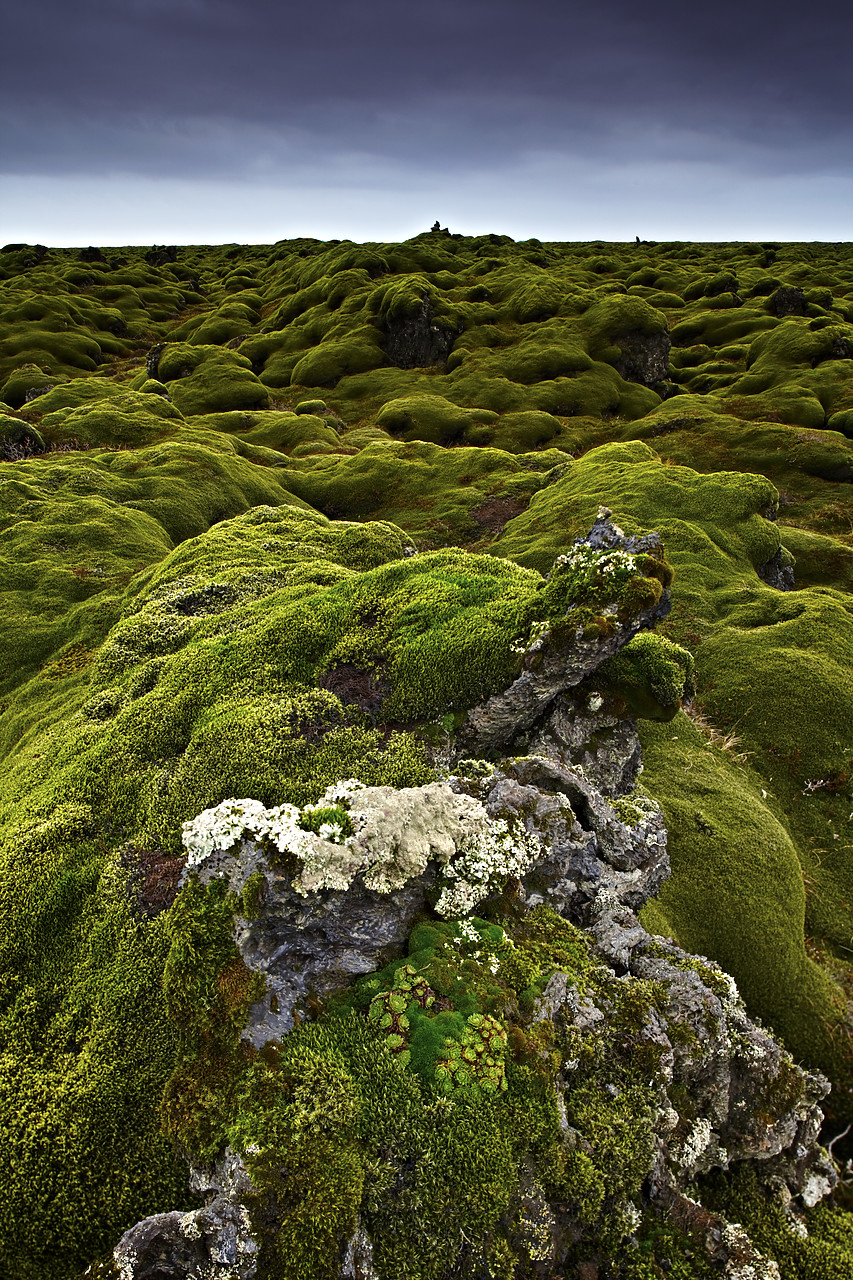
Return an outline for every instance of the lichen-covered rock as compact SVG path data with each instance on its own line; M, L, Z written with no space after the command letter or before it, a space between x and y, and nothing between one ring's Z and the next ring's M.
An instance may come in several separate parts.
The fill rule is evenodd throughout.
M641 630L665 616L669 610L668 580L659 562L662 542L657 534L626 538L610 520L610 510L603 507L588 536L577 539L572 550L556 560L547 582L556 593L562 591L569 606L565 618L550 627L542 627L522 653L522 672L511 686L470 712L459 734L460 747L471 753L483 753L503 747L541 718L550 704L560 695L585 680ZM573 611L572 604L579 599L590 574L595 582L596 611ZM637 572L642 569L648 574L638 592Z
M413 789L367 788L352 792L348 813L354 833L346 847L306 833L282 864L275 836L261 844L268 823L245 806L210 851L195 858L194 871L202 885L223 877L231 893L243 896L250 882L260 886L250 918L237 913L234 936L245 965L266 977L265 998L253 1007L247 1034L255 1045L286 1033L315 1000L378 966L382 957L401 950L418 915L431 903L441 915L463 914L502 890L510 877L520 880L529 903L547 902L569 918L584 919L588 904L604 892L639 909L667 876L666 837L659 810L651 804L631 825L585 775L538 756L505 761L479 782L432 783ZM453 787L474 791L481 801Z
M692 1199L697 1178L756 1161L769 1194L784 1193L805 1212L818 1186L829 1192L836 1175L817 1142L827 1081L801 1071L781 1046L748 1018L733 981L717 966L645 931L635 914L669 874L661 810L636 789L640 760L635 727L615 693L596 691L596 664L542 702L535 717L522 716L503 744L535 740L538 751L487 761L456 755L456 772L446 780L397 791L348 783L331 787L316 805L284 816L243 800L185 825L193 881L211 889L223 882L234 906L231 928L240 959L264 984L239 1033L267 1085L244 1084L245 1108L220 1133L231 1142L207 1191L214 1220L232 1222L250 1205L259 1265L287 1256L294 1275L304 1274L287 1247L289 1214L278 1205L288 1181L284 1141L272 1118L270 1086L294 1097L290 1124L322 1134L322 1090L296 1106L300 1027L330 996L348 989L349 1018L360 1008L364 1021L323 1022L336 1088L363 1091L365 1060L342 1048L372 1034L404 1079L453 1108L485 1096L525 1110L523 1079L534 1061L549 1095L550 1154L520 1154L491 1216L481 1261L490 1268L503 1251L519 1276L587 1259L592 1267L630 1247L644 1216L669 1215L700 1246L709 1265L772 1277L774 1267L742 1229ZM352 1198L331 1242L310 1263L342 1278L386 1275L382 1231L383 1197L406 1198L420 1177L420 1156L401 1156L395 1177L380 1181L368 1200ZM478 865L470 899L447 898L458 909L498 910L501 926L476 917L431 926L422 922L445 901L447 876L467 875L474 847ZM516 864L482 870L488 824L511 830L526 856ZM648 544L628 550L604 512L590 539L629 558ZM446 1236L441 1245L460 1266L465 1250ZM634 632L627 627L619 642L628 649Z
M547 1126L515 1171L511 1194L495 1204L481 1249L484 1265L511 1256L517 1275L534 1275L540 1262L563 1270L586 1259L589 1266L609 1266L633 1247L643 1220L674 1223L685 1250L690 1242L706 1274L780 1274L742 1226L703 1206L697 1186L709 1173L743 1166L755 1171L768 1197L785 1202L789 1214L805 1214L835 1183L834 1167L816 1142L827 1081L799 1070L781 1046L748 1018L732 981L715 964L646 934L633 915L603 893L586 914L594 947L588 951L584 933L566 924L556 926L564 957L562 967L543 967L534 997L523 1009L503 1007L513 1051L491 1120L498 1127L527 1112L530 1072L552 1091ZM268 1267L287 1216L276 1204L276 1185L287 1186L287 1173L256 1142L239 1135L214 1166L196 1168L193 1185L208 1198L208 1209L147 1220L125 1236L114 1256L133 1280L146 1274L147 1257L162 1257L165 1275L192 1276L185 1238L199 1228L212 1258L230 1249L253 1277L253 1266ZM375 1065L388 1089L423 1071L421 1030L440 1026L443 978L447 944L468 957L467 984L471 993L519 985L517 975L560 918L539 908L522 912L506 933L482 922L452 927L443 944L425 926L413 936L413 964L396 967L400 1008L371 994L377 982L365 982L369 1028L387 1047L391 1065ZM307 1251L313 1265L345 1280L388 1275L389 1256L407 1271L428 1239L434 1248L442 1228L424 1219L405 1246L399 1237L388 1255L384 1218L420 1184L422 1157L399 1148L399 1139L379 1155L386 1171L362 1205L361 1216L348 1236L341 1225L331 1257ZM475 1045L468 1031L438 1050L435 1066L436 1113L449 1122L459 1105L454 1070L465 1072L468 1092L478 1083L478 1062L492 1063L503 1050L487 1037L506 1034L493 1016L474 1014L466 1024L488 1039ZM322 1110L310 1120L291 1110L292 1124L309 1125L318 1142L323 1131ZM284 1047L266 1059L287 1091ZM325 1043L347 1044L356 1026L345 1020ZM361 1090L370 1088L345 1050L351 1078ZM461 1236L454 1247L461 1266L467 1251ZM389 1028L373 1008L391 1009ZM421 1074L421 1106L431 1097ZM247 1234L235 1236L234 1223L244 1223ZM375 1148L368 1129L364 1156Z
M251 1234L249 1213L244 1207L223 1199L216 1199L203 1209L154 1215L131 1228L122 1238L113 1254L119 1280L203 1280L253 1280L257 1274L258 1244Z

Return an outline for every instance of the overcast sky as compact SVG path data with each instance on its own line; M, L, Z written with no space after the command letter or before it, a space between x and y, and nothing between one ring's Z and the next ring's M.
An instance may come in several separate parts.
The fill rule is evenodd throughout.
M853 239L853 9L839 1L722 0L704 5L687 0L600 0L583 6L574 0L327 0L45 0L5 0L0 110L0 240L55 244L269 242L299 234L364 240L405 238L438 220L456 231L558 239Z

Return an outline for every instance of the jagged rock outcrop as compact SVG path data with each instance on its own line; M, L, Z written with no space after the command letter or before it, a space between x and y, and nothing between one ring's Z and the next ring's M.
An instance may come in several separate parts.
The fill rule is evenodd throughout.
M384 345L387 358L390 364L403 369L410 369L442 364L447 358L459 331L434 321L434 309L429 297L425 295L416 314L397 317L390 317L384 322L385 338Z
M347 854L352 881L348 888L305 892L292 867L278 865L257 840L244 838L235 850L215 853L201 863L197 873L202 883L225 876L230 891L241 895L251 879L262 877L261 904L253 919L235 915L235 939L246 967L265 976L266 994L253 1008L244 1037L257 1047L286 1033L324 997L400 953L418 915L438 899L454 867L453 855L466 850L466 833L479 829L465 820L464 804L498 822L508 820L534 838L541 854L522 878L523 894L530 904L546 902L571 919L583 921L589 904L600 894L638 909L659 887L669 870L663 821L656 805L632 815L636 826L625 820L590 778L540 755L507 760L478 782L454 777L445 782L395 792L389 788L368 788L357 797L362 809L352 811L356 824L363 814L373 845L399 851L402 840L431 814L437 826L423 852L424 868L387 892L366 884L359 844ZM630 759L637 757L636 737L626 744ZM330 846L330 857L342 852L340 846ZM491 896L487 885L478 901Z
M483 754L504 748L540 719L558 696L578 685L607 660L623 648L634 635L666 616L671 606L668 592L664 592L659 599L620 624L609 638L600 634L586 636L580 624L567 634L546 630L532 642L524 656L524 670L512 685L469 713L458 735L459 749L470 754ZM610 519L610 509L602 508L588 535L576 542L597 551L613 551L632 556L660 552L661 538L655 533L639 537L627 537Z
M554 640L549 630L537 636L524 656L528 667L510 688L471 713L459 736L456 755L503 745L509 757L476 780L452 775L447 781L409 789L369 788L353 794L348 803L354 834L344 844L303 835L298 870L291 859L276 860L258 839L244 838L237 847L212 850L192 868L203 884L224 876L232 893L241 894L252 877L262 881L262 904L253 920L237 915L234 934L247 967L266 976L264 1000L253 1008L246 1037L256 1046L287 1033L296 1017L305 1017L313 1002L399 954L417 916L454 882L454 858L487 832L485 819L506 822L529 837L538 856L522 879L530 902L547 902L567 917L581 922L587 906L604 888L617 900L638 909L657 890L669 871L662 817L653 803L621 815L613 803L633 789L641 761L635 725L592 688L570 700L559 696L588 680L643 627L669 611L668 592L659 601L617 626L610 637L586 637L581 626ZM638 555L661 549L658 535L627 539L603 510L588 536L578 543L593 550ZM534 740L523 737L538 718ZM485 882L477 902L491 896Z
M131 1276L135 1280L238 1280L252 1280L257 1271L259 1246L252 1233L250 1216L242 1200L253 1193L253 1187L243 1162L230 1150L210 1168L193 1168L191 1182L192 1190L208 1199L205 1207L184 1213L175 1211L149 1217L126 1232L114 1251L114 1262L121 1280Z
M620 349L620 354L613 364L618 373L627 381L651 387L666 380L669 376L669 355L672 345L670 335L664 331L648 333L639 330L617 334L613 340Z
M774 1280L777 1270L742 1230L692 1198L696 1177L750 1161L770 1196L784 1202L792 1219L834 1184L833 1166L817 1144L826 1080L797 1068L787 1052L747 1016L733 981L711 962L648 934L635 915L669 873L664 822L658 806L635 789L642 764L636 725L599 668L669 608L668 592L597 640L575 627L554 642L543 631L525 653L525 671L508 690L470 713L454 745L444 751L446 774L439 782L399 789L344 783L315 806L325 821L306 833L293 813L235 800L226 814L211 811L184 828L194 840L187 873L207 885L224 879L235 903L233 936L244 966L265 979L264 995L252 1005L242 1037L247 1054L271 1053L334 992L400 958L416 920L490 911L504 922L502 946L514 950L512 931L545 910L564 922L595 960L556 968L531 1004L505 1003L517 1046L537 1045L540 1057L554 1048L551 1089L559 1121L558 1144L572 1190L557 1198L546 1193L547 1177L530 1158L521 1170L501 1221L522 1275L544 1274L630 1238L641 1218L635 1202L678 1223L724 1274ZM253 1182L254 1144L246 1142L208 1166L193 1166L193 1185L207 1200L206 1208L148 1218L126 1233L113 1255L123 1280L253 1280L282 1213L274 1192ZM422 1008L444 1008L429 985L428 965L406 970L401 989L376 995L369 1008L392 1053L406 1049L406 1001L417 989ZM368 1209L338 1247L339 1280L376 1280L375 1239ZM630 540L611 524L605 508L585 543L593 549L641 556L660 549L657 535ZM494 1029L489 1069L499 1081L507 1037L497 1021L474 1015ZM397 1170L394 1199L405 1198L418 1171L406 1163ZM614 1176L603 1178L595 1162L607 1130ZM487 960L479 949L473 957L499 975L502 951ZM463 920L462 937L482 937ZM452 1113L452 1080L442 1104Z
M679 1226L722 1274L775 1280L779 1270L754 1245L743 1228L704 1208L688 1190L702 1174L748 1160L757 1171L768 1196L784 1205L795 1230L803 1210L829 1191L836 1180L832 1165L817 1143L826 1080L801 1071L776 1041L747 1017L732 980L711 962L647 934L632 913L603 890L586 914L599 962L594 989L579 983L576 975L558 971L551 978L526 1021L530 1032L552 1026L560 1043L573 1046L556 1080L563 1146L569 1158L587 1162L594 1153L596 1123L589 1124L576 1100L575 1079L582 1061L598 1063L591 1082L602 1098L616 1103L628 1084L628 1062L646 1062L645 1109L631 1121L640 1135L647 1203ZM255 1203L257 1194L241 1156L230 1150L213 1167L193 1169L193 1187L209 1198L205 1209L153 1216L127 1232L114 1253L123 1280L254 1279L263 1242L246 1211L246 1197ZM535 1167L525 1172L510 1214L509 1239L520 1258L559 1269L586 1235L596 1244L586 1206L551 1202L544 1193ZM340 1280L376 1280L370 1231L362 1222L341 1251ZM666 997L644 1005L627 1039L620 1030L622 1002L636 985L638 998L652 990ZM610 1211L629 1237L637 1210L616 1194ZM588 1078L579 1092L589 1094Z
M770 299L771 310L779 318L784 318L790 316L805 316L807 312L807 303L803 290L793 286L780 286L772 295Z

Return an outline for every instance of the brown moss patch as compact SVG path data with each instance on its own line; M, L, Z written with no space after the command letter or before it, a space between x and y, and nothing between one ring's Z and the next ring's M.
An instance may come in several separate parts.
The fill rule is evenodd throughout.
M177 895L180 877L185 865L185 858L166 855L161 850L142 850L131 846L121 852L121 864L128 872L128 891L137 913L146 918L152 918L171 907Z
M516 498L508 496L497 496L486 500L478 506L470 510L471 518L484 530L496 536L502 532L506 524L525 510L528 504Z
M345 705L355 705L372 717L377 715L390 691L390 683L382 670L369 670L350 663L343 663L322 674L319 679L320 687L334 694Z

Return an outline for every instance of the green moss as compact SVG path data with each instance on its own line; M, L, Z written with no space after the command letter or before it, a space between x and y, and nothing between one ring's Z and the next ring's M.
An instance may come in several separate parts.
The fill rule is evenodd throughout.
M646 790L664 803L675 875L644 920L733 967L749 1004L837 1084L828 1104L841 1115L849 1076L842 1012L848 999L850 742L849 650L851 257L848 245L561 245L432 232L395 246L286 240L273 247L182 247L177 259L131 248L89 252L14 245L0 255L0 392L6 432L53 450L0 463L0 574L4 646L0 707L4 954L9 957L5 1131L13 1157L0 1184L4 1274L70 1277L142 1214L187 1203L153 1113L166 1081L204 1030L168 1020L157 983L172 945L174 1018L195 971L174 966L199 917L226 948L203 958L221 1023L208 1077L189 1067L173 1114L211 1148L255 1107L233 1039L248 981L223 943L231 905L199 901L152 920L131 916L115 852L135 840L151 858L176 848L180 821L227 792L309 802L341 771L375 782L431 778L424 747L390 716L426 718L440 742L470 704L514 675L510 642L529 638L531 622L562 610L601 635L593 582L540 581L604 502L630 533L660 528L677 575L664 635L679 653L646 636L619 676L622 699L679 697L694 654L698 715L646 726ZM615 1275L703 1274L675 1232L646 1216L635 1252L619 1243L615 1190L633 1187L642 1160L621 1117L584 1109L583 1124L612 1127L615 1155L562 1151L553 1085L554 1061L576 1056L549 1025L522 1028L555 966L594 986L575 935L515 920L497 971L418 937L452 1009L413 1014L407 1067L359 1015L303 1045L279 1076L290 1107L303 1069L355 1101L336 1134L281 1138L295 1174L278 1209L259 1202L257 1222L282 1218L264 1265L269 1275L324 1275L358 1209L377 1243L379 1274L437 1278L456 1267L465 1238L482 1241L470 1268L504 1277L533 1264L513 1228L519 1169L532 1167L550 1195L582 1207ZM476 1014L506 1028L505 1091L434 1100L434 1067ZM423 313L426 298L435 323L457 338L446 367L403 370L384 366L383 331ZM673 345L666 400L619 375L632 335L662 336L669 324ZM668 577L658 560L620 584L624 619L653 602ZM626 1059L608 1075L592 1053L574 1076L592 1099L605 1083L640 1087ZM830 1274L843 1254L792 1254L768 1234L787 1276ZM782 546L794 554L797 592L779 594L757 577ZM363 671L374 701L345 705L334 692L347 665ZM804 289L805 315L778 319L771 298L783 284ZM626 1045L655 993L612 1010ZM494 564L454 551L409 557L411 546L490 548ZM153 1051L137 1068L123 1030ZM335 420L314 387L334 384ZM526 578L498 563L505 554L535 571ZM835 1241L819 1210L811 1239ZM623 801L624 817L642 811L639 795ZM146 353L166 343L149 379ZM257 909L258 883L241 906Z
M269 393L252 372L250 360L243 355L215 346L169 342L161 353L156 375L166 385L177 408L186 415L269 407Z
M302 460L282 476L289 489L305 501L337 518L389 520L402 525L426 548L488 541L492 530L524 508L534 492L548 484L552 468L566 461L557 450L531 458L511 457L497 450L459 447L449 451L425 441L401 442L375 439L366 443L356 455ZM342 438L347 443L352 433Z
M46 404L38 405L42 415L39 425L48 443L53 447L62 444L73 443L85 448L97 447L111 449L124 446L142 447L175 434L183 420L180 412L164 397L128 391L108 398L93 400L76 408L66 408L45 412Z
M75 409L83 405L101 401L110 401L120 397L127 392L127 388L120 386L103 377L79 377L69 380L63 379L26 407L28 417L35 416L39 418L64 410ZM137 407L142 407L137 400Z
M661 890L661 906L680 944L692 952L713 957L736 981L747 1004L773 1025L796 1056L824 1064L837 1078L847 1070L833 1043L833 1027L838 1021L831 981L807 955L804 936L805 894L798 854L775 804L752 772L727 752L708 744L682 713L668 725L643 724L644 787L662 806L667 823L674 876ZM680 780L689 768L692 787L686 792Z
M266 881L262 872L256 872L247 879L240 896L239 912L248 920L255 919L260 912L266 893Z
M745 1226L757 1247L777 1261L782 1280L842 1280L850 1274L853 1263L853 1215L836 1211L824 1202L794 1219L795 1226L799 1217L800 1231L790 1224L780 1203L770 1200L759 1186L754 1169L742 1165L725 1183L720 1177L709 1178L706 1194L711 1207Z
M294 365L291 375L291 384L313 387L333 386L345 376L362 373L384 363L384 356L379 343L379 334L369 326L343 338L336 340L328 340L307 353Z
M261 1276L290 1275L295 1279L336 1276L340 1247L355 1228L364 1182L364 1170L356 1132L363 1104L361 1093L331 1035L313 1035L304 1035L282 1047L282 1051L252 1064L242 1078L235 1117L227 1132L230 1141L247 1155L247 1163L257 1190L255 1213L263 1224L267 1244L261 1256ZM268 1230L272 1213L275 1217L274 1232Z
M26 1277L71 1277L112 1244L129 1224L159 1207L165 1198L186 1203L186 1171L159 1129L158 1102L180 1051L176 1033L166 1016L160 981L169 941L161 919L148 923L133 919L124 889L124 876L113 858L103 853L103 832L84 805L64 804L46 820L18 823L4 844L1 882L3 998L0 1014L4 1047L0 1068L3 1080L0 1125L5 1150L12 1153L0 1180L0 1265L5 1272ZM92 1211L92 1187L111 1188L94 1215Z
M205 889L192 879L179 897L167 918L170 947L163 971L163 986L169 1018L180 1034L181 1057L161 1096L160 1111L165 1132L187 1150L195 1151L201 1159L214 1158L220 1146L224 1123L233 1110L235 1091L246 1057L239 1038L251 1004L263 995L264 979L245 968L232 939L233 904L227 900L221 881Z
M3 461L18 460L45 451L45 441L41 434L27 423L18 418L0 412L0 457Z
M639 442L621 445L609 444L589 451L551 485L533 497L528 512L513 519L490 549L491 554L507 555L520 562L544 570L565 545L568 535L581 535L593 522L599 505L606 504L614 511L614 519L631 532L654 526L663 533L668 550L680 556L680 544L691 548L696 559L701 556L707 575L731 574L731 559L741 569L766 562L779 547L779 532L759 513L773 511L778 497L772 485L761 477L730 473L704 477L685 467L663 467L656 452ZM714 539L702 532L704 526L722 530Z
M601 677L621 695L634 713L655 719L669 719L675 714L684 698L690 698L694 692L693 679L695 664L691 653L662 636L649 632L643 632L634 637L620 652L600 669Z
M192 420L202 429L222 431L232 436L240 449L246 444L272 450L282 454L302 457L340 451L340 440L336 430L321 417L302 410L300 413L267 411L262 412L242 411L202 415ZM253 459L260 455L247 453Z
M405 433L405 439L428 441L432 443L446 445L458 440L473 421L472 415L441 397L437 396L419 395L392 400L383 406L376 419L379 426L394 433Z
M619 358L621 351L620 338L633 333L651 336L667 332L666 317L641 299L621 294L613 294L598 301L583 314L581 330L585 336L590 354L595 358L611 363Z
M67 375L48 372L37 364L20 364L8 377L0 390L0 397L9 407L20 408L25 402L27 395L30 391L39 391L66 380Z
M524 454L547 445L558 448L563 447L563 426L552 414L534 410L504 414L492 424L479 424L468 427L465 433L465 443L480 445L487 444L507 452Z

